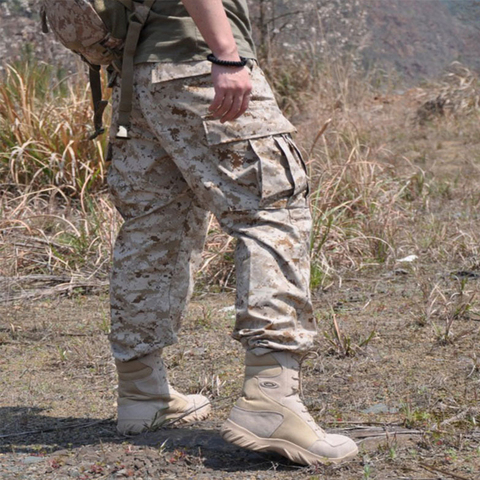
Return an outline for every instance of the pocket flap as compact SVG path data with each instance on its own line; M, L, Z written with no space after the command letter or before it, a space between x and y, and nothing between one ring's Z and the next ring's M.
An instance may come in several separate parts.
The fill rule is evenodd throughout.
M258 138L279 134L296 132L296 128L285 118L275 102L256 101L252 100L248 109L245 113L235 121L222 124L219 120L205 118L203 122L207 140L209 145L217 145L225 143Z

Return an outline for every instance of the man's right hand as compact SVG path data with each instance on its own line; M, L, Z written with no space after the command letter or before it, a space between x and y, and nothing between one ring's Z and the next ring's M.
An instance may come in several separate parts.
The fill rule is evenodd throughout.
M219 59L229 61L240 61L235 40L223 5L222 0L181 0L194 21L212 52ZM213 63L212 68L212 76L215 92L215 97L209 108L213 118L218 118L222 123L234 120L240 116L247 110L252 86L248 68L242 67L237 68L220 66Z
M220 119L221 123L234 120L241 116L248 108L252 86L249 69L245 67L227 67L214 64L212 66L212 78L215 92L215 96L209 110L214 118Z

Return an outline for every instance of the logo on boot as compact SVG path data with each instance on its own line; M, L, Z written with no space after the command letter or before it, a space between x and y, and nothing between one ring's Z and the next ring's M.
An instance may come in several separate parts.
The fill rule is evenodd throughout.
M279 384L273 382L265 381L266 382L261 382L260 385L262 387L272 389L279 388Z

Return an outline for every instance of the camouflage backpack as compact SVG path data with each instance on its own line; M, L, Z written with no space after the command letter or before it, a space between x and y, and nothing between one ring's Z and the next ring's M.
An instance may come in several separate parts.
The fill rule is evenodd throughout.
M117 138L128 138L129 117L131 112L134 56L141 30L146 21L155 0L138 1L134 0L42 0L41 12L43 31L48 33L48 26L54 32L58 40L69 49L78 54L89 66L90 80L93 102L95 131L89 138L95 138L104 131L102 118L107 102L102 99L102 94L100 72L101 66L107 66L121 75L121 90L118 117L119 128Z

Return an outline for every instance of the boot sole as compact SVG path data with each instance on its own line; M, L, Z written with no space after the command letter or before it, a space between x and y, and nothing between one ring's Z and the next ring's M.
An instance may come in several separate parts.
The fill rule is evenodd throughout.
M309 465L333 463L337 464L353 457L358 453L358 448L343 457L337 458L331 458L319 456L301 447L286 440L273 438L261 438L230 420L226 420L220 432L223 439L228 442L246 449L262 452L272 452L277 453L287 458L293 462L303 465Z

